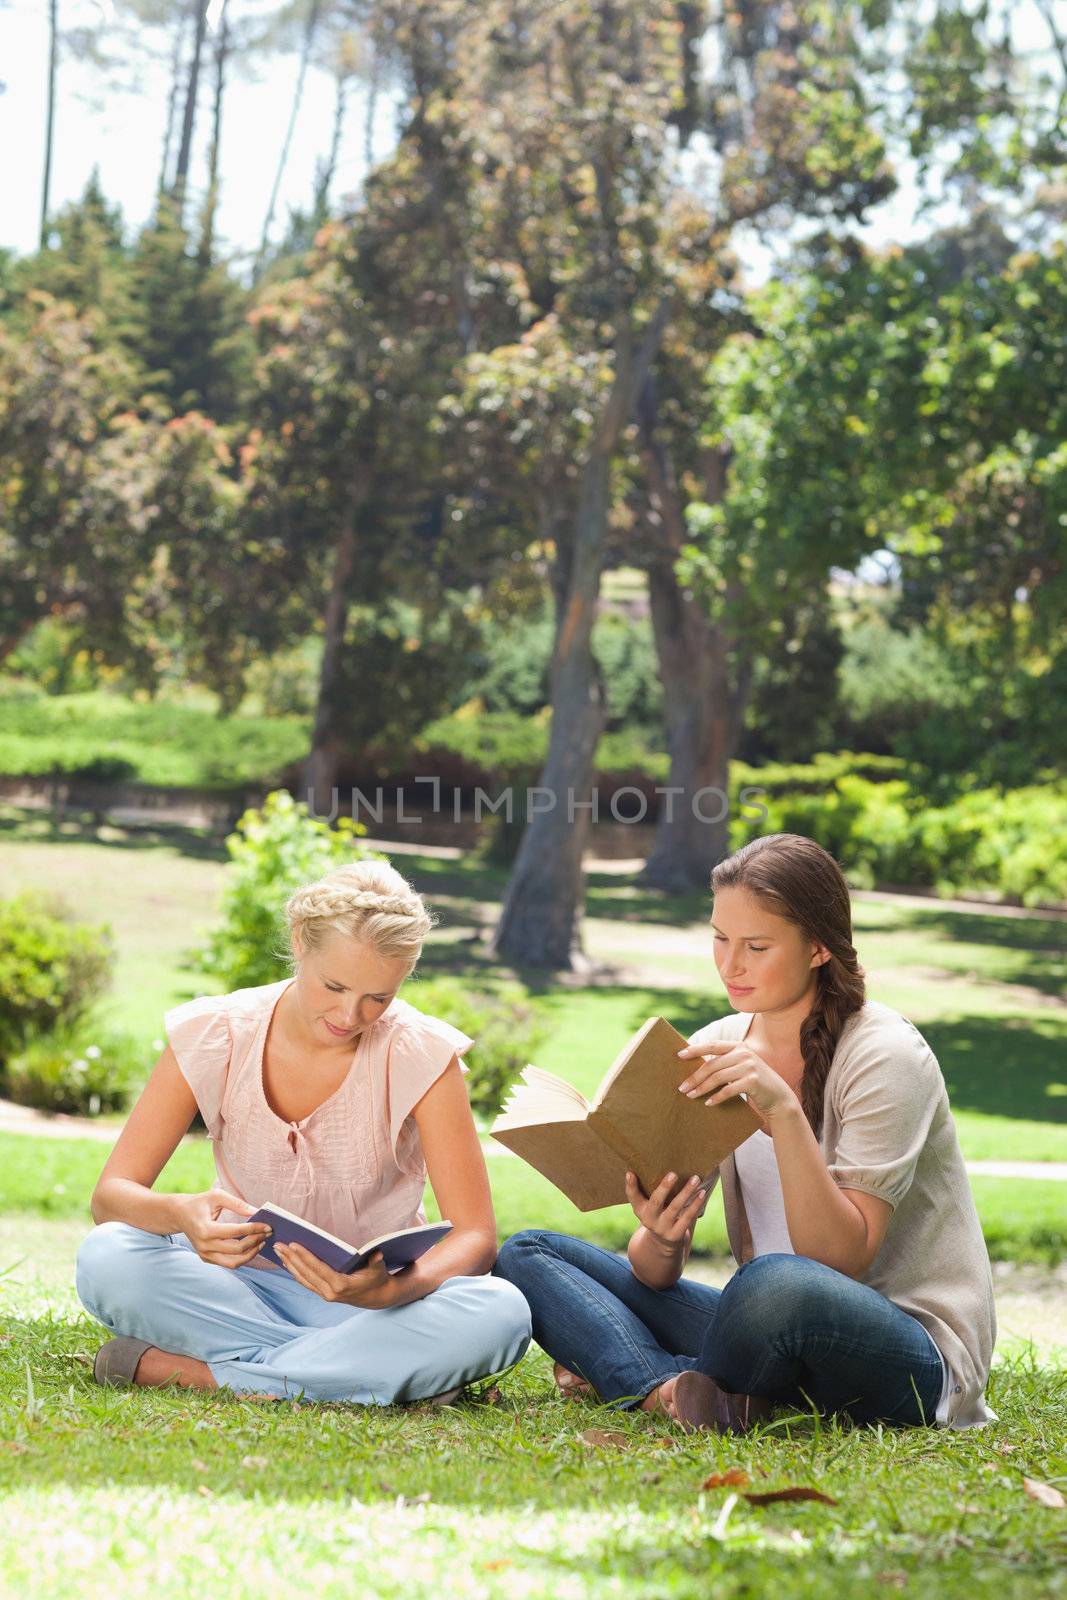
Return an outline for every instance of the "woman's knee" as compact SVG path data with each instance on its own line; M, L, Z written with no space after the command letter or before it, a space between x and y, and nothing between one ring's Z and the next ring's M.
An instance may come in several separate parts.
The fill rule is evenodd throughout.
M810 1321L813 1310L827 1302L832 1279L838 1276L832 1269L809 1258L786 1253L771 1253L754 1258L742 1266L724 1288L719 1304L720 1327L741 1320L754 1332L768 1338L777 1330L795 1327L801 1320Z
M577 1243L568 1236L543 1229L528 1229L510 1236L500 1248L493 1271L494 1275L523 1287L523 1281L534 1267L547 1261L565 1259L566 1245Z
M517 1362L525 1352L532 1335L532 1323L530 1307L520 1290L505 1279L486 1276L468 1281L462 1304L456 1308L463 1321L463 1337L483 1351L488 1370L500 1370Z
M103 1298L110 1298L127 1283L135 1283L143 1271L143 1264L137 1261L137 1247L144 1239L143 1231L121 1221L109 1221L97 1225L82 1242L77 1252L75 1278L77 1293L88 1309L94 1310Z

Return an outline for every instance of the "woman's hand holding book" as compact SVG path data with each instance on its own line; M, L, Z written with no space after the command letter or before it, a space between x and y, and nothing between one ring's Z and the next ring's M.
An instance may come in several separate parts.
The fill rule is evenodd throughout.
M400 1282L411 1269L407 1267L392 1273L385 1267L383 1253L379 1250L365 1266L347 1274L338 1273L301 1245L277 1243L274 1248L287 1270L300 1282L327 1301L345 1304L364 1309L384 1309L404 1299Z
M259 1254L264 1240L272 1232L269 1227L259 1223L227 1223L217 1220L221 1211L232 1211L250 1217L255 1209L246 1202L218 1187L206 1192L175 1197L180 1228L202 1260L232 1269L249 1263Z
M665 1251L675 1254L689 1243L693 1227L707 1195L707 1190L697 1175L680 1181L676 1174L669 1171L651 1194L646 1196L633 1171L626 1174L626 1194L632 1209L645 1230Z
M801 1109L798 1096L781 1075L745 1042L708 1041L702 1044L689 1046L678 1052L679 1060L695 1062L694 1071L677 1087L691 1099L706 1095L705 1105L712 1106L744 1093L750 1107L772 1127L776 1117L788 1117Z

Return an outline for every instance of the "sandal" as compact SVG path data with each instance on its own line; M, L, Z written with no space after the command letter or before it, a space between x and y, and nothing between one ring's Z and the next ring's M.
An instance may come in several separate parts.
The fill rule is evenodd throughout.
M674 1385L672 1398L677 1420L685 1432L709 1429L724 1433L742 1433L773 1412L773 1402L764 1397L725 1391L712 1378L694 1370L687 1370L680 1373Z
M138 1363L146 1351L152 1347L149 1342L122 1335L105 1342L99 1349L94 1360L93 1375L96 1382L109 1387L133 1386Z

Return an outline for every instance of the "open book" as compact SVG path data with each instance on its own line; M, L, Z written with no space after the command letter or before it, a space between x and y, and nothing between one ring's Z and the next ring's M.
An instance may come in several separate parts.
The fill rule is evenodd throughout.
M263 1242L260 1253L279 1267L285 1265L272 1249L276 1242L301 1244L336 1272L348 1274L365 1266L373 1254L381 1249L386 1268L391 1272L397 1271L420 1257L452 1229L451 1222L428 1223L393 1231L357 1247L276 1205L268 1203L259 1208L247 1221L269 1224L273 1234Z
M695 1174L707 1181L725 1157L763 1124L743 1098L733 1098L708 1108L701 1097L690 1099L678 1090L697 1062L677 1058L687 1040L660 1016L647 1021L618 1055L590 1104L580 1092L554 1074L526 1065L491 1130L492 1136L534 1166L584 1212L625 1202L625 1173L632 1170L648 1195L670 1170L685 1179Z

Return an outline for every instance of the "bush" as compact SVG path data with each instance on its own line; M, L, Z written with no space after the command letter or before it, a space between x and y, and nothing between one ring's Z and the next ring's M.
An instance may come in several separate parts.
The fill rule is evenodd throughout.
M546 1031L535 1004L522 984L509 983L478 991L465 981L444 977L423 980L414 977L402 991L402 996L419 1009L463 1031L475 1041L468 1061L467 1089L474 1111L485 1118L497 1115L507 1089L543 1041Z
M0 1060L32 1037L72 1025L109 985L114 951L108 929L75 923L61 902L24 894L0 903Z
M149 1064L142 1049L130 1035L100 1031L83 1022L42 1035L33 1035L7 1058L0 1070L0 1082L7 1097L20 1104L48 1111L92 1115L125 1108L134 1089L144 1082Z
M247 809L226 842L231 863L223 900L222 921L196 959L200 969L221 979L228 989L267 984L286 976L289 969L284 904L294 890L339 865L369 858L371 854L358 846L355 839L367 831L363 825L341 817L335 827L310 815L306 804L294 800L286 791L276 791L267 797L261 809Z
M809 835L835 855L856 888L881 883L929 888L941 894L990 893L1028 905L1057 904L1067 900L1067 786L1050 784L1003 792L995 789L976 790L942 806L929 806L921 790L902 780L875 783L853 773L844 773L826 786L823 793L768 793L764 798L768 813L760 832L790 831ZM735 846L750 836L746 823L736 822Z
M310 729L308 718L285 716L222 716L202 707L163 700L144 705L114 693L101 692L66 696L0 697L0 773L11 776L118 774L149 785L194 787L226 791L252 784L267 786L280 782L283 772L306 756Z

